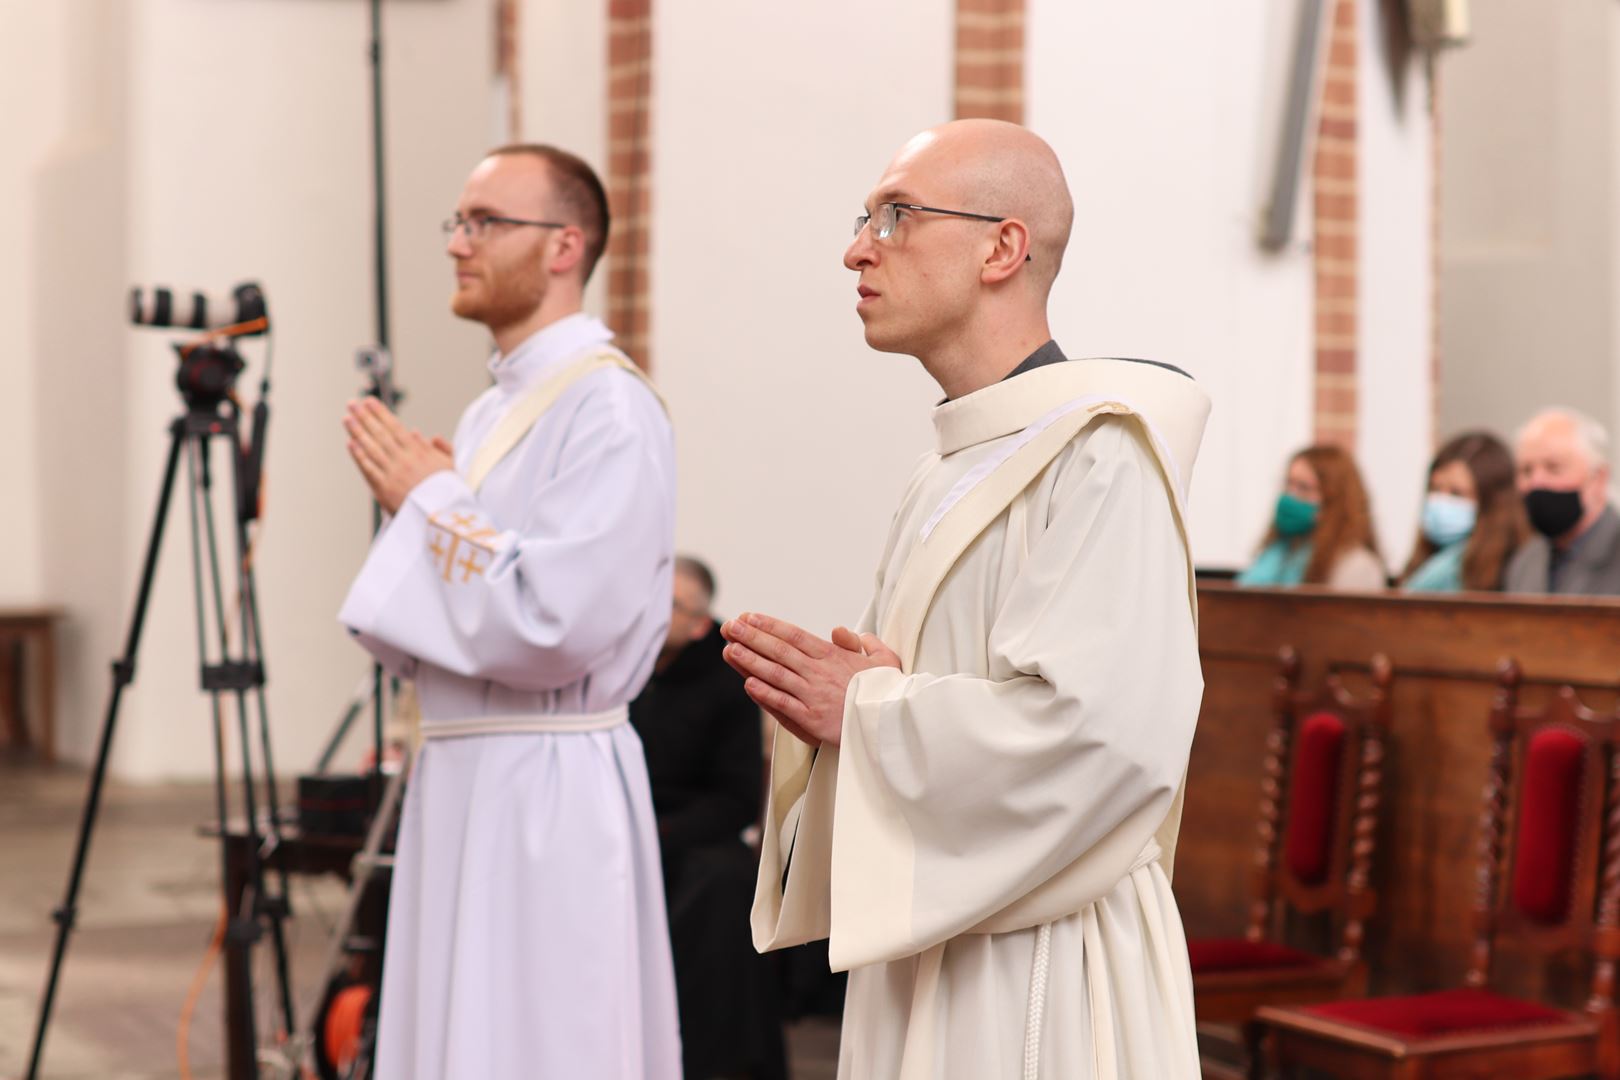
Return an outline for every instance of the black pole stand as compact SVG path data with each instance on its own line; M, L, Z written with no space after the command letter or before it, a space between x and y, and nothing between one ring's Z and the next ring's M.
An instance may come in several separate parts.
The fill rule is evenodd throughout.
M256 500L243 485L249 471L242 463L236 406L189 404L188 411L170 424L170 445L123 655L112 664L113 681L64 900L53 916L58 928L27 1074L28 1080L37 1079L69 937L77 921L77 903L123 693L134 681L137 655L182 455L186 457L193 579L202 688L210 694L213 721L215 801L219 822L223 882L231 876L231 834L223 740L224 694L236 698L241 752L247 890L241 908L227 912L225 946L240 958L234 985L226 986L227 1023L247 1036L249 1049L255 1046L251 970L251 950L268 927L273 947L284 1031L295 1031L283 922L288 913L284 874L279 894L266 889L264 868L281 842L264 697L265 676L252 567L247 546L247 523L240 509ZM212 504L210 450L217 438L229 446L237 490L237 566L243 636L238 654L232 657L226 627L224 592ZM256 703L268 814L260 818L249 704ZM208 623L217 630L218 661L210 662Z
M344 986L344 958L369 953L364 979L374 986L365 1011L357 1052L343 1075L344 1080L363 1080L370 1075L375 1047L381 964L386 930L385 918L371 938L361 939L354 934L369 881L380 875L384 897L392 860L378 852L392 830L403 781L403 767L391 779L385 771L385 720L388 710L388 693L398 694L398 680L389 679L380 663L373 661L369 677L348 704L318 760L315 772L325 772L369 699L372 722L373 762L368 788L372 819L368 849L356 861L346 913L335 929L333 947L327 963L328 994L309 1027L309 1037L316 1042L316 1062L324 1076L332 1072L322 1045L322 1022L332 994ZM368 377L364 392L395 412L403 395L395 386L390 341L382 61L382 0L369 0L369 32L368 53L371 99L375 314L375 343L357 351L357 367ZM383 525L383 509L373 500L371 522L374 537Z
M373 187L374 191L374 265L376 345L371 354L379 363L373 369L372 390L391 411L395 409L398 400L391 380L392 362L390 348L389 306L382 61L381 0L370 0L370 27L369 52L371 82ZM384 752L384 722L385 718L384 673L381 663L373 663L373 715L374 775L380 779ZM382 510L374 501L372 511L373 535L381 529ZM372 801L374 806L381 798L380 784L376 784L377 789ZM376 374L379 368L388 378L385 384Z

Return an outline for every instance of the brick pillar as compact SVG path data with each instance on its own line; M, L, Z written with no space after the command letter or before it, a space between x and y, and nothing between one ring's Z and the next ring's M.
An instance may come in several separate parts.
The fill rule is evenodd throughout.
M506 96L505 141L515 143L523 140L521 75L518 43L519 17L519 0L497 0L495 23L495 71Z
M608 0L607 113L608 163L605 181L613 220L607 254L608 287L606 320L617 335L617 343L645 370L652 370L649 349L649 322L650 138L652 0Z
M1330 26L1325 73L1321 83L1318 132L1312 166L1314 201L1313 247L1315 295L1315 379L1314 440L1354 450L1357 432L1358 396L1357 392L1359 235L1357 75L1358 53L1357 0L1334 0Z
M1022 123L1024 114L1024 0L957 0L956 17L954 112L955 118L984 117Z

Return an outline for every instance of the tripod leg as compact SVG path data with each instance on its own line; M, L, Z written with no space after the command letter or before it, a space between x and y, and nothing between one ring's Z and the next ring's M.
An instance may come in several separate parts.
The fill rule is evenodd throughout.
M355 694L347 704L339 721L318 758L312 772L316 774L323 774L329 771L331 764L353 724L369 699L372 683L372 676L368 674L356 690Z
M58 927L26 1077L36 1080L68 942L77 918L76 904L105 777L105 771L124 688L134 681L135 663L178 469L179 453L186 434L181 420L171 428L171 442L145 556L134 608L122 657L113 663L113 683L99 741L97 755L82 816L65 899L53 915Z
M269 728L261 631L257 605L256 579L251 560L251 545L243 510L248 504L243 490L244 468L240 464L232 473L238 486L235 503L239 512L234 516L243 668L253 673L253 698L257 708L257 728L264 771L269 851L279 853L281 844L281 814ZM289 1038L297 1032L283 919L289 914L290 876L284 860L277 858L276 865L279 893L273 896L263 889L262 875L260 882L261 911L268 917L284 1031ZM249 739L249 712L246 688L238 691L245 774L243 779L250 792L254 786ZM228 440L233 456L241 453L235 438Z
M197 642L204 686L209 692L213 738L215 798L220 831L221 879L227 902L225 942L225 1024L228 1035L227 1068L231 1080L247 1080L256 1074L256 1031L252 1000L251 969L252 946L259 933L251 912L257 901L258 840L250 811L245 834L238 843L231 835L227 792L221 678L211 673L228 669L223 661L216 669L209 664L207 602L201 524L209 507L208 434L196 431L188 441L189 513ZM213 585L217 608L218 581L216 559ZM210 531L209 548L215 548Z
M366 889L371 880L379 871L381 851L389 833L396 825L407 777L407 769L402 767L389 777L388 783L361 850L354 861L350 887L343 914L337 922L325 960L323 983L329 983L340 974L347 941L358 920ZM313 1015L307 1028L313 1028Z

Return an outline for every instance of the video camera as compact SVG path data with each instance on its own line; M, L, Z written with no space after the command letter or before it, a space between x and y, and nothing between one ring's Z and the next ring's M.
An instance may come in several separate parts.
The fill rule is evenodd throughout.
M190 329L203 332L199 339L174 344L180 360L175 382L191 411L214 411L229 395L246 363L231 343L234 338L265 334L269 328L267 305L262 288L255 282L243 282L227 294L177 290L168 287L132 288L130 296L130 318L133 325L160 328Z

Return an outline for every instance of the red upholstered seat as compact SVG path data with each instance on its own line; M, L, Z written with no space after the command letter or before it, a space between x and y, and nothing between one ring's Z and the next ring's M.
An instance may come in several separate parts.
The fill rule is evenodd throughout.
M1304 1007L1297 1011L1407 1038L1434 1037L1459 1033L1534 1027L1567 1021L1567 1014L1546 1006L1477 989L1455 989L1426 994L1341 1001Z
M1285 858L1287 867L1297 880L1308 885L1319 885L1326 879L1332 865L1341 758L1346 735L1346 725L1342 718L1330 712L1317 712L1300 723L1297 739L1297 750L1288 797Z
M1194 974L1250 970L1296 968L1326 963L1321 957L1271 942L1254 942L1243 939L1195 939L1187 941L1191 968Z
M1568 916L1574 875L1574 855L1581 810L1581 796L1585 743L1570 731L1548 727L1536 733L1529 742L1522 783L1512 892L1514 904L1525 917L1545 925L1559 924Z

